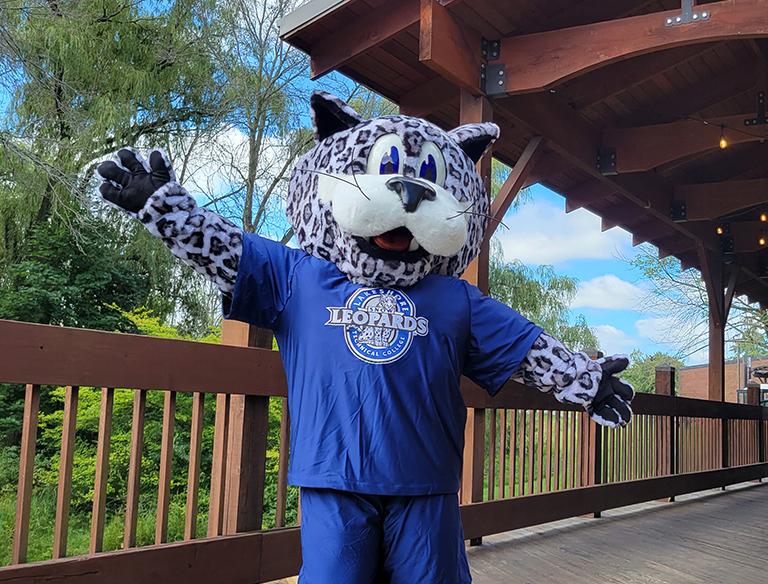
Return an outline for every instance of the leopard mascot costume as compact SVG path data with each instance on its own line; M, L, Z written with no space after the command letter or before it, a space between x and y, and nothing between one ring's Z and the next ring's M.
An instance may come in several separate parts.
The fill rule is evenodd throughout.
M128 147L98 168L103 199L137 217L171 252L217 285L223 294L224 316L274 330L287 376L292 429L289 483L302 487L302 584L433 583L457 584L470 582L458 506L466 410L458 385L463 374L494 395L510 377L551 394L561 402L582 405L597 422L614 428L630 422L633 388L614 376L628 365L625 355L593 361L585 353L575 353L510 308L486 296L458 277L478 254L487 224L488 200L475 164L500 133L496 124L469 124L447 132L424 120L396 115L364 120L341 99L316 91L309 100L317 145L299 160L291 176L286 208L299 250L249 233L198 204L176 180L166 155L155 149L146 160Z

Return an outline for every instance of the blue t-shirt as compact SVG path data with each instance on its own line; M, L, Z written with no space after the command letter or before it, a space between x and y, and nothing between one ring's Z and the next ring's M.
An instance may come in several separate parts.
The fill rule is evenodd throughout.
M292 429L289 483L299 486L336 489L369 494L416 495L455 493L459 490L466 410L459 388L462 373L494 395L517 368L542 330L505 305L481 295L477 288L457 278L430 275L408 289L374 289L351 283L333 264L258 236L246 235L228 317L274 330L287 376Z

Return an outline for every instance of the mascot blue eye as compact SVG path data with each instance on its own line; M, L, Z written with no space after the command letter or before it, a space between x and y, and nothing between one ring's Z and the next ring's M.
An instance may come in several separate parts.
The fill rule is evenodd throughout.
M399 171L399 153L397 147L392 146L389 154L385 154L382 158L380 165L380 169L379 174L397 174Z
M436 182L437 174L437 167L436 162L434 157L430 153L427 160L422 162L419 173L419 177L432 182Z

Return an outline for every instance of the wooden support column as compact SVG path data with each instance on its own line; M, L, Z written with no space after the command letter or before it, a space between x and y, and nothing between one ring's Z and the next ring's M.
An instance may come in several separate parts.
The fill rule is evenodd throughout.
M709 306L709 334L708 399L716 401L725 401L724 386L725 334L724 334L726 318L725 309L725 291L723 281L723 265L720 256L706 250L702 244L698 242L697 249L701 266L701 272L707 291Z
M262 529L263 500L268 428L269 396L249 396L232 394L229 403L226 466L224 490L223 534L231 534ZM272 348L272 332L237 321L225 320L222 327L222 344L267 348Z
M675 415L665 420L660 416L656 429L656 452L657 460L661 462L658 466L659 475L675 475L675 458L676 444L675 437L677 422ZM662 364L655 367L655 393L658 395L675 396L675 368L667 364ZM674 503L675 497L671 496L666 501Z
M485 409L468 408L465 432L465 441L461 490L461 502L466 503L483 501L484 475ZM492 121L493 115L492 105L486 97L476 97L462 90L461 97L460 124L487 122ZM482 245L479 257L474 260L463 274L462 278L475 285L487 296L489 288L488 276L489 256L488 242ZM491 179L491 155L489 151L476 165L483 181L486 193L490 193ZM470 539L470 545L481 545L482 538Z

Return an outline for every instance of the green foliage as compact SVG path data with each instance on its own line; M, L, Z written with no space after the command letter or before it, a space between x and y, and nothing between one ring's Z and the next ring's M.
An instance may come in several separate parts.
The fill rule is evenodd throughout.
M516 260L505 264L500 244L493 240L489 269L490 295L500 301L510 306L557 338L567 346L575 350L591 347L599 348L598 339L588 325L583 315L576 316L572 324L569 307L577 291L578 280L565 276L558 275L551 266L543 266L533 269Z
M630 355L630 366L619 375L627 381L632 384L636 392L641 393L655 393L655 368L659 365L666 364L675 368L675 385L678 386L679 369L685 366L683 362L677 358L660 352L648 356L639 350L635 350Z
M4 278L0 279L0 318L23 321L83 328L136 332L136 327L113 307L120 306L130 311L141 305L149 297L149 277L147 271L138 259L126 253L113 226L105 221L99 221L97 230L86 230L77 237L66 226L56 222L48 222L35 227L26 249L25 260L9 265Z

